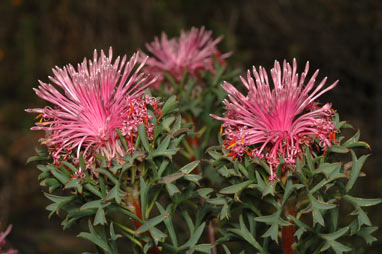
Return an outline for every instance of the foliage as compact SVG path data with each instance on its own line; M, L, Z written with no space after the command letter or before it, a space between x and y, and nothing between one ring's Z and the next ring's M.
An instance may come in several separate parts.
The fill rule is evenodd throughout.
M297 253L322 253L331 248L331 252L342 253L351 251L353 237L362 237L368 245L377 240L372 234L378 228L373 226L364 208L382 203L382 198L366 199L353 196L351 190L359 176L363 176L362 166L369 155L356 156L356 149L363 148L369 149L368 144L359 140L360 134L358 130L353 137L347 139L337 133L338 142L331 147L328 152L313 158L314 149L307 149L303 159L297 161L296 170L284 174L281 164L277 170L279 182L267 180L270 173L268 165L259 159L247 155L241 160L231 158L228 151L219 147L211 147L208 151L211 157L210 162L225 180L225 187L220 189L215 197L207 197L207 202L214 205L218 213L217 217L221 220L220 231L221 236L218 242L224 244L225 253L230 253L226 247L227 243L238 241L245 245L248 253L272 253L279 247L282 228L294 225L296 229L294 235L297 240L293 247ZM344 121L340 121L337 113L335 119L336 127L341 130L352 127ZM351 161L344 163L343 160L350 157Z

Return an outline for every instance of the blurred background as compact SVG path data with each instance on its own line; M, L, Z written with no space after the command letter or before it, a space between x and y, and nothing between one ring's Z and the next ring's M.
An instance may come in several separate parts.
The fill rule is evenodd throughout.
M112 46L116 55L131 54L164 31L171 37L179 35L179 29L204 26L213 31L214 37L224 34L224 40L218 45L222 52L233 51L227 63L243 70L260 65L270 69L275 59L281 60L297 58L300 73L306 61L310 61L311 69L320 69L319 80L328 75L328 83L341 80L337 87L321 98L321 102L331 101L343 120L347 120L357 129L361 129L362 139L371 145L373 154L364 166L367 176L359 180L355 191L358 197L382 197L382 62L382 0L349 1L341 0L277 0L273 1L243 0L230 1L220 0L195 0L191 1L163 0L98 1L94 0L0 0L0 6L0 232L9 224L15 225L8 240L13 247L19 249L19 253L78 253L92 249L87 241L75 237L75 230L62 231L59 219L54 215L49 221L46 209L47 202L37 181L38 171L34 165L25 165L27 158L34 154L34 148L41 133L29 131L34 122L34 116L25 113L23 109L44 106L45 102L37 98L32 89L38 85L37 80L48 82L52 67L78 63L85 57L91 57L94 49L107 49ZM367 211L374 225L382 225L382 206ZM379 241L361 253L382 253L381 233L379 229L376 234Z

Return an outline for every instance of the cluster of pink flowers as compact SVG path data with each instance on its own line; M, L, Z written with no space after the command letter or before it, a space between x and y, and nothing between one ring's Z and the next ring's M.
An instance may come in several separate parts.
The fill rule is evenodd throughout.
M160 105L157 100L144 94L143 90L155 82L157 78L151 78L141 71L145 63L138 64L139 57L136 53L127 61L126 55L120 60L120 56L112 63L112 48L107 57L102 50L100 56L94 51L93 61L84 59L82 63L78 65L77 70L70 64L62 68L56 67L53 71L55 76L49 78L60 90L55 86L41 82L39 87L35 91L37 95L43 99L52 103L52 107L48 106L43 108L28 109L27 112L38 113L41 120L31 130L46 130L46 137L41 140L48 148L56 163L70 158L77 162L81 152L85 160L87 168L94 166L95 162L94 154L101 154L108 160L134 152L137 133L137 125L145 124L149 138L153 134L154 124L150 122L151 117L146 107L150 106L160 113ZM126 152L116 131L120 129L128 144L129 148ZM83 169L80 168L76 174L78 176L83 176Z
M220 63L224 63L224 59L228 57L231 53L221 54L216 46L222 40L222 36L212 40L211 31L206 31L203 26L201 29L193 28L189 31L181 31L181 34L179 38L168 39L166 33L162 33L160 40L157 36L152 43L146 44L146 49L153 55L147 61L147 65L144 70L148 73L159 74L159 81L163 81L164 79L163 73L167 72L170 75L178 82L182 79L183 73L186 71L195 78L199 77L201 71L209 71L215 74L215 70L213 58L215 57Z
M18 251L14 249L9 249L6 251L5 252L4 247L6 243L5 237L6 238L8 236L12 229L12 225L9 225L5 231L6 232L0 232L0 254L18 254Z
M245 154L265 160L269 165L271 170L270 180L276 179L275 170L280 163L282 158L284 168L294 168L298 157L302 156L303 146L307 146L311 149L315 147L320 151L324 152L330 147L335 136L336 128L332 119L334 112L329 103L319 107L315 100L329 90L335 87L337 82L323 89L326 82L325 77L314 90L315 80L319 71L315 72L306 85L304 84L309 68L309 63L306 64L305 69L300 78L297 73L297 62L293 59L293 66L284 61L282 70L279 62L275 61L274 68L270 71L274 86L272 90L266 70L261 67L253 69L254 80L248 70L247 79L241 78L242 83L248 90L248 95L244 96L232 85L225 81L223 88L228 94L229 100L224 101L227 112L225 117L211 116L224 122L222 126L222 133L225 137L225 148L231 151L229 155L235 158L240 157ZM317 141L318 145L314 147Z

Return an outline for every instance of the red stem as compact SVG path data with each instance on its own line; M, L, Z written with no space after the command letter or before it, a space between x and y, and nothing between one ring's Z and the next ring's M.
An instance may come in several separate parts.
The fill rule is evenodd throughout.
M134 206L135 210L135 214L138 218L142 219L141 204L140 200L137 200L133 199L132 205ZM161 254L161 252L157 246L155 246L148 250L147 254ZM136 229L138 229L142 224L137 220L133 219L133 223L134 223ZM145 243L142 239L141 243L144 245ZM149 231L148 234L151 238L151 235Z
M293 244L295 243L295 239L294 235L295 231L295 224L291 221L289 221L292 225L282 227L282 238L283 254L294 254ZM295 216L295 209L293 206L287 205L285 212L286 216L289 215Z

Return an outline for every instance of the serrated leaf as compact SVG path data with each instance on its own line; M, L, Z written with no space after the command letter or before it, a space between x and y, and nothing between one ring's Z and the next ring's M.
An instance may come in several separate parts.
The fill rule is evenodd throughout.
M158 242L167 237L167 235L155 227L153 227L149 229L149 231L156 245L158 244Z
M284 206L287 201L289 197L292 193L293 191L293 187L294 187L291 179L289 178L287 181L287 183L285 189L284 196L283 194L282 206Z
M263 252L263 249L261 245L260 245L249 231L245 225L244 222L243 217L241 214L239 220L240 224L240 228L231 228L227 230L238 235L254 247L261 252Z
M94 225L98 225L99 224L103 225L106 224L106 219L104 209L101 207L100 206L97 210L97 211L94 221Z
M207 222L203 222L193 233L188 241L178 249L180 250L184 250L188 248L196 245L200 238L204 230L206 223Z
M208 196L212 191L213 193L213 189L211 188L200 188L202 189L198 189L197 191L200 196L205 199L209 199L209 196Z
M357 231L357 235L361 237L365 240L368 245L370 245L378 239L371 235L371 234L377 230L379 228L375 226L371 227L363 227L358 233Z
M325 223L321 213L319 209L315 208L312 209L313 220L313 224L319 223L320 225L325 226Z
M177 236L177 235L174 228L172 220L172 215L171 215L166 218L165 218L164 222L165 224L171 240L174 247L176 248L178 247ZM172 204L170 204L167 208L165 212L164 208L159 204L161 203L156 202L156 205L159 211L162 215L169 214L171 210L172 206Z
M170 132L171 128L170 125L175 121L175 117L171 116L172 117L168 117L163 120L162 123L163 128L167 131Z
M112 188L105 198L106 201L112 200L114 199L118 205L119 204L121 203L121 197L127 196L126 195L126 193L122 192L119 187L119 183Z
M115 234L114 226L113 221L110 225L110 232L111 240L116 241L117 239L123 237L119 234Z
M314 208L322 210L334 209L333 208L337 207L337 205L328 203L326 202L320 201L318 200L309 193L308 195L310 200L313 207Z
M81 206L79 210L81 210L92 209L101 207L102 200L92 200L94 201L90 201Z
M315 174L323 173L327 179L328 177L329 179L329 175L337 169L341 167L341 163L321 163L318 168L315 172Z
M165 220L169 215L170 214L163 214L158 216L157 216L145 222L137 229L135 233L138 234L140 234L149 230L156 226L158 224Z
M107 253L111 253L111 250L106 240L104 239L99 235L98 235L91 224L90 219L88 223L89 227L90 233L84 232L82 232L78 235L77 236L88 240L92 242L98 246L102 249Z
M349 148L350 145L359 141L360 133L360 132L358 129L354 136L350 138L345 142L341 145L347 148Z
M344 235L349 229L349 227L344 227L340 229L335 232L326 234L320 234L321 238L325 239L326 240L331 240L329 241L335 240Z
M345 188L348 193L353 186L357 179L359 175L363 165L369 155L364 155L359 158L359 159L357 158L355 153L352 149L351 151L352 159L352 168L350 177L345 187Z

